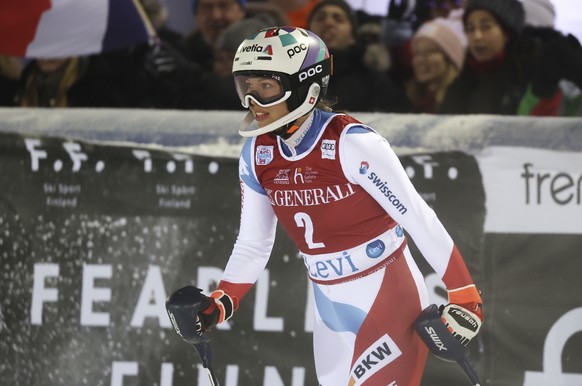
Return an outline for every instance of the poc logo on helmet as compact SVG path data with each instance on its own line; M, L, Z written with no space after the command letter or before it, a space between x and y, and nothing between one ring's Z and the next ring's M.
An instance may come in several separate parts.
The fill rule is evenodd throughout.
M322 65L318 65L316 66L308 69L304 71L299 74L299 82L302 82L308 78L320 73L323 71Z
M307 50L307 45L303 43L302 43L288 49L287 52L287 53L290 59L291 58L296 54L298 54L302 52L303 51Z

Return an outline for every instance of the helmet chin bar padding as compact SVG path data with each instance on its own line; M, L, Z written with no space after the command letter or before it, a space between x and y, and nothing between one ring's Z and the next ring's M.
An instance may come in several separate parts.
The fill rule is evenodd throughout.
M252 137L271 132L281 128L289 123L293 124L297 119L307 114L314 109L320 98L321 94L321 86L317 83L312 83L309 88L306 97L301 105L286 115L275 121L263 127L259 127L255 119L250 123L245 118L245 120L239 129L239 134L244 137Z

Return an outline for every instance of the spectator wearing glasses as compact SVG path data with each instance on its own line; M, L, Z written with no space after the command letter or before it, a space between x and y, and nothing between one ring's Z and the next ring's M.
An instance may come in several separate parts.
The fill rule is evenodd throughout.
M449 87L457 77L464 63L467 40L464 34L462 24L459 20L439 18L424 23L415 34L412 40L412 65L414 72L414 80L407 86L407 94L413 103L416 113L437 113Z

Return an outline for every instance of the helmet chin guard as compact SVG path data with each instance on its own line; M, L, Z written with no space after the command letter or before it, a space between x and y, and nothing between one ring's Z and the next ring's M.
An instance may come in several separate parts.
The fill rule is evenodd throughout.
M254 118L252 112L249 112L239 127L239 134L244 137L251 137L256 136L277 130L287 124L290 123L307 114L314 108L319 99L321 87L317 83L313 83L310 87L306 97L302 104L292 112L265 126L259 127L258 122Z

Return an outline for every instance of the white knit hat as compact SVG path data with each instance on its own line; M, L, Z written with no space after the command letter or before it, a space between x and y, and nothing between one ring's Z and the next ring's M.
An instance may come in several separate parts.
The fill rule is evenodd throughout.
M553 28L555 25L556 14L554 6L550 0L521 0L525 11L525 24L535 27L549 27Z
M436 18L426 22L418 29L412 40L422 37L428 38L435 42L446 54L459 69L462 68L465 57L467 44L467 39L463 29L462 21L454 19Z

